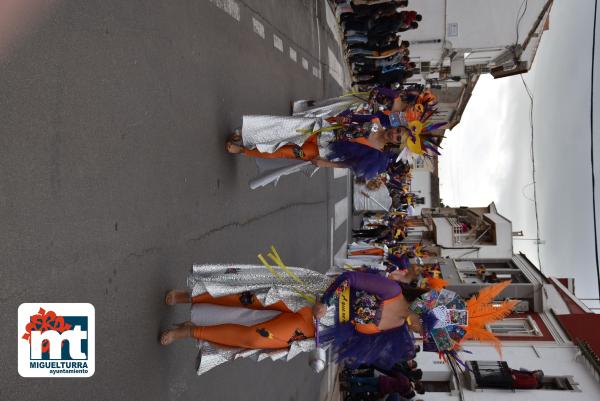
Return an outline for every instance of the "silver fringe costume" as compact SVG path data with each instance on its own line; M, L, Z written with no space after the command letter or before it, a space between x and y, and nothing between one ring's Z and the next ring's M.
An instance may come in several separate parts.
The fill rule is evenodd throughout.
M315 117L298 117L282 116L260 115L249 115L243 116L242 129L242 138L244 147L252 149L255 148L261 152L273 153L282 146L289 144L294 144L301 146L313 132L318 131L324 124L321 118Z
M250 115L243 116L242 127L242 142L245 147L263 152L271 153L288 144L294 144L301 146L311 134L330 124L323 120L329 117L333 117L350 108L355 109L366 101L356 96L342 96L318 101L310 108L298 107L303 101L295 102L293 116ZM310 162L291 159L263 159L257 158L258 175L249 182L250 189L255 189L272 183L276 185L280 177L298 172L304 172L310 177L318 170ZM333 136L333 132L323 132L318 136L319 156L324 157L329 153L328 145Z
M255 295L263 305L270 305L282 300L290 310L296 311L310 305L296 290L320 296L329 286L333 282L332 278L320 273L308 269L291 267L289 269L305 283L301 286L281 271L281 279L277 278L263 266L255 265L194 265L191 274L188 278L188 286L193 296L208 292L211 296L216 297L234 294L238 294L248 291ZM205 341L198 341L199 353L197 361L197 374L199 375L223 363L239 358L250 358L259 361L269 358L273 360L289 360L301 353L315 349L315 340L312 338L293 342L289 348L272 350L239 348L223 346ZM328 308L328 312L320 321L321 330L334 325L334 318L335 308Z
M294 102L294 109L293 116L304 117L315 117L326 118L336 116L342 112L350 108L354 109L367 102L366 100L356 96L341 96L322 100L313 103L312 107L308 108L303 108L301 105L303 101Z
M290 144L302 145L312 133L330 125L318 117L294 117L259 115L243 116L242 133L243 146L251 149L255 148L261 152L273 153L281 147ZM312 162L293 159L268 159L256 158L255 161L259 170L258 175L248 184L253 189L272 183L276 184L281 176L304 171L311 177L317 169L310 163ZM334 135L333 132L321 132L318 137L319 156L324 157L329 153L328 146Z

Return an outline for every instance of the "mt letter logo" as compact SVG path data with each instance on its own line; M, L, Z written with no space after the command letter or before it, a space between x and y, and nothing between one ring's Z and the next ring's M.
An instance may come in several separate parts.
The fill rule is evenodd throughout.
M18 307L18 372L23 377L90 377L94 374L95 366L95 310L92 304L85 303L24 303Z

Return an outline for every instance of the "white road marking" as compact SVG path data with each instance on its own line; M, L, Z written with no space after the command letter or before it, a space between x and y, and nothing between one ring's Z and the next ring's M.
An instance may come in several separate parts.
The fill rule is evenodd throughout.
M330 223L329 227L330 231L330 247L329 251L330 255L330 261L329 266L333 266L334 260L333 248L334 244L334 218L332 215L330 218Z
M346 259L348 254L348 245L347 241L344 241L344 242L340 247L336 253L334 255L334 262L336 258L339 258Z
M292 61L297 62L297 54L296 50L291 47L289 49L289 56Z
M334 226L336 231L347 219L348 215L348 196L335 203L334 209L334 218L335 224Z
M330 7L326 4L325 9L326 19L327 25L330 30L334 36L338 43L341 43L340 31L339 30L335 15L333 13Z
M283 43L282 39L277 36L278 35L273 34L273 46L280 51L283 52Z
M239 22L241 19L240 6L236 1L232 0L209 0L214 4Z
M313 73L317 78L321 79L321 70L322 66L321 57L321 47L320 28L318 11L319 9L318 5L317 0L315 0L315 19L317 36L318 50L318 64L319 66L317 75L315 75L315 70L313 67ZM328 4L325 4L325 8L329 8Z
M265 36L264 25L254 17L252 17L253 29L255 33L263 39L265 39Z
M328 47L328 57L329 73L332 77L342 88L344 87L343 70L341 65L331 48Z
M308 61L304 58L302 58L302 65L305 70L308 70L309 64L308 66Z
M312 72L313 76L316 76L314 77L319 78L319 69L315 66L312 67Z

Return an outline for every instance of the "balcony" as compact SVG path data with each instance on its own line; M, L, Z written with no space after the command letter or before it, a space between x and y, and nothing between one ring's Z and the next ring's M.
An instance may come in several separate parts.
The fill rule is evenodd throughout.
M465 373L466 384L469 389L474 391L477 389L502 389L513 390L514 388L511 372L507 362L501 361L466 361L467 365L471 369Z

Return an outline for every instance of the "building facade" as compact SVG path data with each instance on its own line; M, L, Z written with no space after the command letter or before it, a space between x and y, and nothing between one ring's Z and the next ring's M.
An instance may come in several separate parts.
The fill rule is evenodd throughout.
M443 278L449 282L448 288L467 298L489 284L511 279L511 283L499 296L498 301L508 298L521 300L510 316L486 327L502 341L502 355L491 345L479 342L464 342L469 353L461 353L468 370L456 364L449 365L440 360L437 354L424 352L418 354L417 360L424 373L423 379L427 391L426 400L600 400L600 335L600 316L591 312L574 294L572 280L546 277L524 255L512 253L512 223L499 214L493 203L486 207L472 208L446 208L424 209L419 221L421 225L421 241L432 256L425 260ZM513 376L520 369L531 371L542 370L544 374L535 389L519 389Z
M410 58L418 65L414 75L406 82L429 84L439 99L439 112L433 120L450 121L450 129L458 123L480 74L490 73L496 78L527 72L531 66L544 30L549 27L549 14L553 0L505 0L501 1L489 0L423 0L416 2L411 2L409 7L423 15L423 20L419 22L419 28L401 33L401 39L410 41Z

